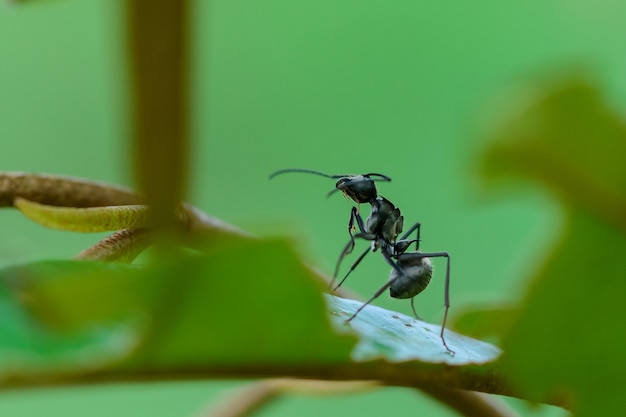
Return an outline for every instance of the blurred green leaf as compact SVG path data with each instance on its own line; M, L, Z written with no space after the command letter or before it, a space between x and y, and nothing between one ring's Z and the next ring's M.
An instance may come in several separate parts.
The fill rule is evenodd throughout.
M58 373L45 374L52 383L76 376L95 379L187 377L191 375L210 377L225 372L238 376L269 375L317 376L332 379L385 379L406 384L428 381L460 387L494 387L484 381L492 374L476 365L494 362L500 353L497 347L446 331L447 342L458 352L454 357L446 352L439 336L440 327L369 305L348 326L344 318L360 306L362 302L330 296L325 301L321 294L326 285L301 263L284 242L241 239L210 247L206 255L192 255L164 264L142 267L94 262L44 262L9 268L0 272L0 281L4 285L3 306L7 313L0 318L0 351L18 350L32 341L24 331L50 338L68 359L61 362L39 343L28 348L56 364ZM8 376L27 384L38 382L38 362L25 355L21 362L0 363L0 383L12 384ZM115 342L126 334L126 345ZM6 334L13 335L13 342L7 342ZM396 369L389 374L390 363Z
M617 355L626 350L626 337L622 331L626 308L623 298L626 291L626 274L621 259L626 250L626 166L623 160L626 153L626 127L623 120L607 107L597 87L583 77L575 76L558 83L527 91L524 106L517 106L496 130L493 144L487 153L485 168L489 175L498 176L513 174L535 178L557 192L565 204L566 225L560 240L535 277L527 293L518 318L505 339L503 360L515 383L532 398L539 400L560 398L569 399L577 416L626 415L626 405L620 395L626 387L626 363Z
M128 323L140 337L141 344L133 351L127 349L120 367L124 375L163 371L182 372L190 367L252 366L287 365L346 360L355 338L335 334L325 316L325 304L320 295L322 284L287 248L285 243L241 239L237 242L213 247L208 256L191 256L167 265L138 268L117 264L71 261L38 263L4 269L0 274L3 290L2 307L5 312L0 319L0 351L20 350L19 346L29 346L29 350L45 357L50 353L42 343L31 344L34 337L48 337L45 342L65 346L64 355L71 358L82 345L72 346L73 336L83 341L92 329L102 329L106 323ZM90 356L88 352L98 352L113 340L92 338L82 343L88 345L83 354L63 363L64 371L56 376L61 378L86 369L82 364L106 362L105 357ZM0 371L2 376L23 375L23 369L37 369L37 362L10 361ZM49 361L54 364L57 356L51 355Z
M497 304L499 305L483 306L465 307L465 311L461 311L454 316L452 321L454 328L466 335L482 339L493 336L499 336L506 333L516 318L517 310L517 306L513 304Z
M623 160L626 153L626 125L622 117L606 105L599 90L583 76L574 76L562 82L539 84L535 87L520 91L498 110L505 114L499 119L495 119L489 148L484 159L483 169L487 179L515 175L538 179L557 193L567 204L588 210L626 231L626 165Z
M0 273L0 385L22 380L39 381L49 378L56 379L60 377L82 372L91 372L127 355L138 341L139 335L130 321L118 320L102 320L88 324L82 321L80 326L74 326L83 313L92 316L108 308L107 317L113 317L112 312L121 310L122 303L112 303L110 299L102 298L99 293L89 290L90 278L100 277L113 280L137 273L136 268L117 264L65 261L47 261L2 269ZM71 282L77 285L64 285L68 290L66 296L75 300L66 304L64 314L59 316L53 308L56 301L42 296L39 290L48 282ZM72 323L72 330L68 329L68 318Z
M345 360L354 341L353 337L339 337L334 333L325 317L325 306L319 292L325 286L301 263L284 242L265 242L248 239L242 239L235 243L211 248L207 257L191 258L151 272L151 280L162 282L162 299L158 302L154 317L154 325L140 349L131 361L131 365L159 369L204 365L225 366L233 363L239 367L278 364L297 364Z
M49 228L70 231L90 233L142 227L146 227L147 206L139 205L112 206L83 208L69 207L60 207L41 204L17 197L14 202L15 207L29 219Z

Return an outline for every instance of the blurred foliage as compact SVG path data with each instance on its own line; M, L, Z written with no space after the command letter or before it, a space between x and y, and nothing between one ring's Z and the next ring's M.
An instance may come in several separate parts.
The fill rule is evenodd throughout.
M626 362L618 356L626 347L626 338L621 330L626 311L623 295L626 291L626 280L621 257L626 250L626 165L623 160L626 150L626 125L621 117L607 105L596 85L588 78L579 74L530 87L512 99L507 116L494 122L493 141L486 154L484 170L490 180L513 175L535 179L556 192L563 204L566 220L561 237L550 254L537 253L536 258L527 260L539 267L504 341L504 363L506 371L519 389L537 401L560 399L569 403L577 416L608 415L624 415L626 407L620 393L626 388Z
M300 262L286 243L241 238L218 240L202 252L169 259L158 258L145 268L94 262L61 261L12 266L0 272L0 381L7 386L62 382L80 378L170 378L217 375L224 371L241 375L285 375L373 378L416 387L425 382L519 395L535 400L568 403L581 415L624 413L620 398L624 365L617 356L625 342L619 331L623 312L620 254L624 251L625 208L623 160L625 132L623 120L605 105L599 92L586 78L574 77L568 80L538 85L517 95L505 107L511 110L496 122L484 166L487 179L513 174L538 179L561 197L567 217L563 233L553 253L528 260L535 265L544 262L518 309L494 310L475 315L474 327L480 327L490 316L495 323L487 333L502 333L504 374L511 389L497 373L499 386L490 378L501 370L495 359L499 349L477 341L451 335L458 357L444 356L434 328L377 308L367 308L352 327L356 334L339 336L326 318L326 305L320 294L324 284ZM136 181L157 213L153 224L166 228L174 223L173 208L185 193L188 144L188 2L129 0L126 28L132 86L133 144ZM342 327L341 315L358 307L356 302L331 297L330 305L336 327ZM377 32L378 49L363 41L369 65L372 50L394 53ZM416 334L432 341L416 353ZM463 64L474 61L435 47ZM354 63L348 54L338 57L350 61L349 72L352 76ZM245 64L233 69L227 69L251 72ZM375 88L392 91L383 82ZM379 124L388 136L388 123ZM404 79L396 77L404 91ZM419 27L411 20L406 27Z
M190 375L210 377L223 372L244 377L254 374L309 376L344 379L358 376L362 379L381 379L389 362L396 363L396 383L413 372L412 380L424 379L437 380L437 374L446 371L440 382L444 384L452 372L444 364L457 366L457 372L476 372L477 364L493 362L501 352L494 346L449 332L446 339L457 355L450 355L443 346L439 334L440 326L429 324L373 306L366 309L348 325L344 322L362 302L327 296L335 331L330 325L320 290L326 286L291 253L286 243L242 238L212 246L203 254L188 254L179 260L142 267L126 266L122 264L78 261L51 261L7 268L0 272L4 332L13 335L0 341L0 351L13 353L12 360L0 367L0 383L6 386L41 383L43 376L47 383L62 383L74 379L129 379L152 374L156 378L186 378ZM36 373L38 361L32 358L38 353L55 363L55 357L63 358L53 372L46 368ZM28 323L24 331L11 330L17 323ZM27 346L33 340L38 341L23 352L16 347ZM462 365L473 365L473 371L462 370ZM127 343L120 345L121 331Z

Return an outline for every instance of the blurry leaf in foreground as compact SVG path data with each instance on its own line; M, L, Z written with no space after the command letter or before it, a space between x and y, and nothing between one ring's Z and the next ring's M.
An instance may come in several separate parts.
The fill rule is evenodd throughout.
M115 303L88 290L89 278L98 276L111 282L136 274L137 268L123 265L67 261L48 261L6 268L0 271L0 386L14 380L56 378L78 372L90 372L128 355L139 340L139 335L131 321L117 320L103 320L89 324L75 318L87 313L93 317L109 310L104 316L114 317L111 311L124 311L124 294L118 296ZM45 298L37 294L40 286L50 280L74 281L76 285L68 285L67 298L75 297L73 301L66 305L66 313L62 316L55 314Z
M514 304L508 304L489 305L477 307L468 306L463 309L453 317L452 323L456 329L464 334L483 339L493 336L500 336L506 333L515 319L517 312L517 308Z
M189 258L153 272L151 279L162 283L162 295L152 330L129 365L158 369L194 367L260 366L336 362L344 361L354 341L353 337L338 337L326 319L325 304L319 293L324 286L296 257L285 242L242 239L237 242L211 248L206 257Z
M533 398L539 400L561 397L569 399L577 416L626 415L626 404L621 396L626 386L626 362L618 356L626 350L626 334L622 331L626 314L626 270L623 264L623 255L626 251L626 127L623 120L607 107L596 87L584 78L574 77L530 93L524 107L519 107L497 129L485 161L486 172L493 177L513 173L538 179L556 192L564 200L567 220L560 240L536 276L526 296L518 318L504 342L504 362L516 384ZM528 262L535 262L546 257L539 254Z
M190 368L201 369L207 374L229 366L283 366L345 361L354 342L354 337L336 335L326 317L326 306L320 294L322 285L282 242L263 242L251 239L239 239L211 248L208 255L187 256L175 262L141 268L116 264L76 261L45 262L8 268L0 271L2 290L1 307L4 313L0 318L0 352L14 351L19 355L23 346L34 354L17 356L0 366L0 381L10 377L26 378L39 368L32 355L43 357L62 371L50 377L64 378L98 366L117 374L132 375L139 373L165 371L186 373ZM89 339L88 348L77 350L68 345L74 336L83 340L90 331L125 324L134 335L133 350L126 348L122 355L102 355L101 351L117 336L110 332L111 339ZM51 342L64 347L63 355L69 359L60 363L47 347Z
M626 166L624 159L626 152L626 126L624 119L606 105L599 90L583 77L573 77L565 81L522 91L504 107L510 110L493 129L490 146L485 156L483 167L486 179L510 175L519 175L539 180L557 193L567 204L588 210L626 231Z
M56 365L57 373L38 372L38 362L27 356L23 360L0 364L0 384L11 385L10 375L21 384L36 383L43 373L52 382L62 382L73 376L95 380L105 379L214 377L224 373L241 377L262 375L381 380L397 384L438 384L450 387L501 391L505 385L498 382L493 367L481 368L476 364L493 363L499 354L498 348L447 331L448 342L458 351L456 356L449 355L441 344L438 325L432 325L370 305L347 326L344 322L346 315L360 306L361 302L327 295L327 304L320 293L325 286L301 263L284 242L268 242L252 239L241 239L210 247L205 255L188 255L175 261L140 268L116 264L71 261L39 263L0 270L0 282L5 286L2 301L5 314L0 319L0 351L18 350L31 343L33 337L23 335L22 326L39 338L48 338L57 344L99 329L104 337L87 339L85 349L59 348L68 360L61 361L36 342L29 349ZM123 329L132 343L115 345ZM117 349L105 354L112 343Z

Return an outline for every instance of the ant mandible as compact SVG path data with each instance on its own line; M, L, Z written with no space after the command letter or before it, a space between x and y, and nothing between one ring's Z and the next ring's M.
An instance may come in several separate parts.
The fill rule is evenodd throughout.
M384 258L392 268L388 282L376 291L346 322L353 320L359 312L389 288L391 297L399 299L410 299L413 313L419 319L414 306L414 297L423 291L432 279L433 267L429 258L443 257L447 259L446 269L444 303L445 310L440 335L443 345L450 354L455 354L447 345L444 334L450 304L449 299L450 255L446 252L423 253L419 251L420 233L420 222L415 223L409 230L397 239L402 232L404 219L399 208L382 196L378 195L375 182L380 181L388 182L392 179L385 175L374 173L358 175L329 175L318 171L303 169L283 169L270 174L270 180L280 174L297 172L317 175L337 180L335 188L327 196L339 191L359 205L364 202L370 204L371 210L369 217L364 221L357 207L352 206L348 227L350 239L342 251L337 262L330 286L334 291L340 287L350 274L370 251L376 252L379 248ZM357 258L339 284L333 288L342 260L354 250L356 237L372 242L370 246ZM415 242L415 250L407 253L407 249ZM407 239L415 231L417 235L417 239ZM353 234L356 222L359 233Z

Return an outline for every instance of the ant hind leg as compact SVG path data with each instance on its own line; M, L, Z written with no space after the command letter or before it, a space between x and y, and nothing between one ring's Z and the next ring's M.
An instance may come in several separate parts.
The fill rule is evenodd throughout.
M412 297L410 301L411 308L414 315L417 320L423 321L423 320L417 313L414 305L414 301L415 297Z
M408 238L413 231L416 231L416 238L415 242L416 246L415 250L419 250L420 239L421 223L417 222L414 224L401 236L399 240L404 240Z

